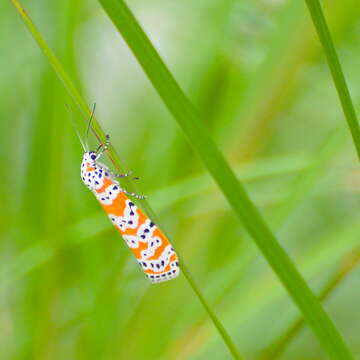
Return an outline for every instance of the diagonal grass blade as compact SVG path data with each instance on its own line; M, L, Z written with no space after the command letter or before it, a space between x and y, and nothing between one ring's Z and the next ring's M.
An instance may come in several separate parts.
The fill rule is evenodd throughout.
M189 142L197 152L238 216L242 221L256 242L259 248L271 266L282 282L319 339L324 349L332 359L352 359L352 356L341 336L318 300L295 267L293 263L272 233L224 158L201 121L196 111L173 77L130 10L122 0L98 0L101 4L129 46L160 96L188 138Z
M92 113L90 109L72 80L66 72L62 65L48 45L35 25L21 4L18 0L11 0L11 1L21 16L28 29L36 41L58 77L63 84L69 95L77 105L84 116L88 116ZM242 360L242 358L230 336L210 306L202 293L196 284L191 274L182 261L183 274L208 314L232 355L234 359ZM105 135L99 124L94 117L92 123L95 135L100 142L105 140ZM114 148L111 146L109 150L110 157L116 168L121 172L118 157ZM154 220L156 216L149 205L146 200L142 200L147 212L151 215Z

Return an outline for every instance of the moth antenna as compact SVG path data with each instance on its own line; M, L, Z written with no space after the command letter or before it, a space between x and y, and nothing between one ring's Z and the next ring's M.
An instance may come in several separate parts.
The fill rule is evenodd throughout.
M85 153L87 150L87 149L83 140L80 135L79 131L76 126L74 122L74 121L70 115L71 123L76 134L79 139L80 142ZM71 112L71 109L69 105L67 104L65 104L66 107L69 113Z
M89 152L89 147L88 142L89 132L91 128L91 123L93 119L96 107L96 103L94 102L90 118L89 119L89 120L85 136L85 141L86 147L88 150Z
M81 138L81 137L79 132L76 128L75 131L83 148L84 152L88 152L88 150L85 144Z

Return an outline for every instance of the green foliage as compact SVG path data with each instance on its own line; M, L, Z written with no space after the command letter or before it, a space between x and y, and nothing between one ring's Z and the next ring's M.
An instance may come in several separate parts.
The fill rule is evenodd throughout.
M74 106L46 60L25 29L10 2L2 2L0 16L3 28L9 29L9 36L0 37L2 52L0 63L1 88L0 111L3 119L0 125L2 172L0 234L0 287L2 294L0 317L2 359L223 359L231 357L204 309L183 277L163 285L150 286L142 276L127 249L79 178L79 166L82 150L70 121L83 133L85 122ZM319 293L337 272L338 265L358 243L359 226L357 161L320 46L305 7L301 2L210 1L206 0L178 2L138 0L129 4L174 75L197 108L211 134L262 214L313 289ZM279 338L299 314L271 269L258 254L245 230L179 131L126 46L119 41L119 35L100 6L80 0L24 1L24 5L85 100L81 112L86 116L86 105L97 101L97 116L121 156L120 164L141 177L139 184L176 246L207 299L245 358L255 358ZM325 3L325 11L356 105L359 89L358 21L360 10L355 0ZM354 357L359 357L358 273L356 269L342 281L326 306L328 311L349 344ZM325 359L326 355L312 333L308 329L297 336L281 358L287 359ZM69 113L65 103L76 110Z
M319 0L306 0L306 2L319 37L324 49L332 76L335 84L342 107L352 135L359 159L360 159L360 128L356 114L344 76L327 24L320 4Z
M104 133L94 116L95 106L91 111L68 75L65 71L62 65L51 50L30 18L20 3L16 0L12 0L13 4L20 14L28 28L54 70L59 79L63 84L70 97L74 100L80 111L92 119L91 126L95 135L99 141L99 143L103 143L105 140ZM182 271L204 308L207 312L223 339L235 359L242 359L236 348L231 338L207 302L205 298L196 284L191 274L186 267L184 262L182 260ZM84 136L82 136L78 130L78 126L74 121L74 129L78 136L80 142L85 150L88 144L88 126ZM117 172L120 172L121 168L117 160L117 156L112 145L109 150L109 155ZM157 219L154 213L145 199L141 202L147 210L147 213L150 214L152 219ZM101 133L102 136L97 135Z
M211 138L206 127L170 73L125 3L121 0L99 0L110 17L124 38L158 93L188 138L189 142L193 147L222 191L234 211L244 224L247 230L255 241L260 250L284 285L303 315L318 337L330 357L334 359L352 359L351 354L337 330L308 286L288 256L270 230L238 179Z

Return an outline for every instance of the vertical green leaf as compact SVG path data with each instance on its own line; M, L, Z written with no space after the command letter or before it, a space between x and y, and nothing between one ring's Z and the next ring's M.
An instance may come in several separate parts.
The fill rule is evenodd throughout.
M348 125L350 129L359 159L360 159L360 129L355 110L345 78L340 63L334 44L331 37L329 29L320 4L319 0L306 0L306 2L319 38L324 50L327 60L337 91Z

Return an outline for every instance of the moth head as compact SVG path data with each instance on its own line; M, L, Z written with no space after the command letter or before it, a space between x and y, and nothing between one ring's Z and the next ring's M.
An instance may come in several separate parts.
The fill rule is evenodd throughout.
M94 163L96 160L97 156L96 152L92 151L88 151L90 152L85 152L83 157L83 161L90 163Z

